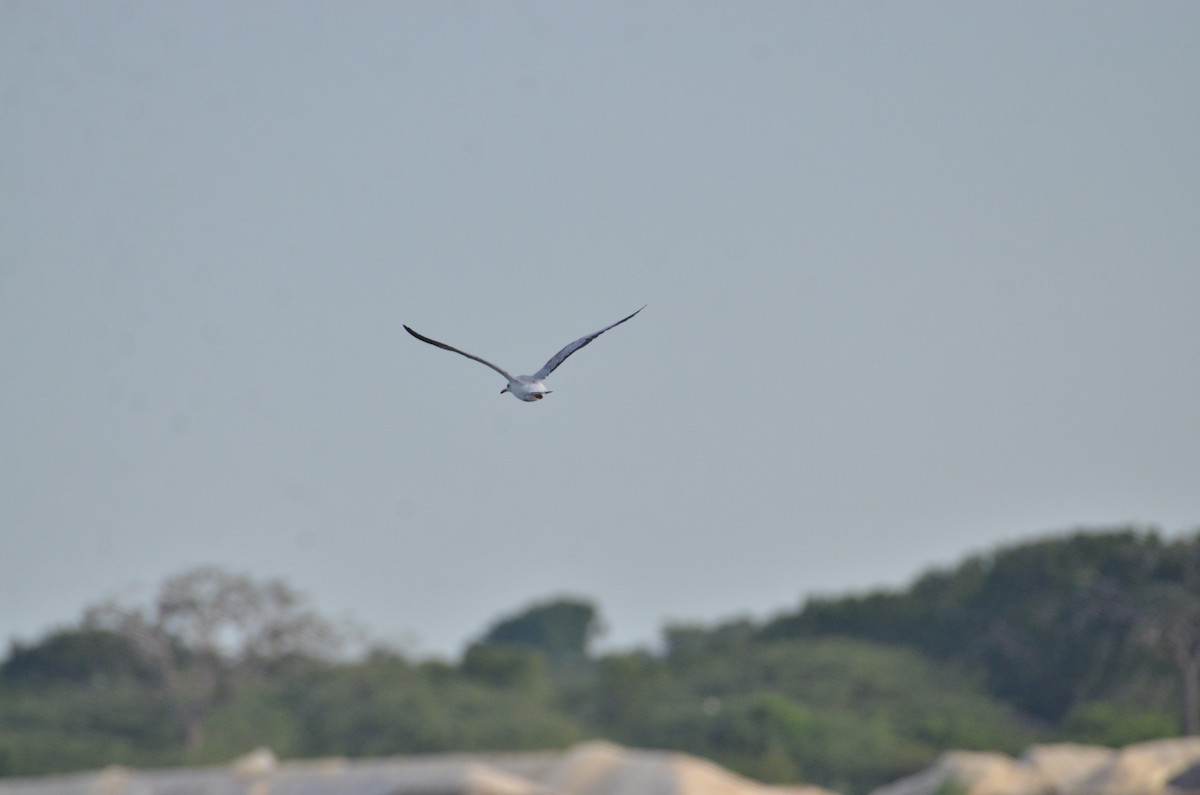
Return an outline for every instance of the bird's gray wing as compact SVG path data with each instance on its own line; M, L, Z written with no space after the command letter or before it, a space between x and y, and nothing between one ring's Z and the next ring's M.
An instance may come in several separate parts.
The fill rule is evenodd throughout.
M580 338L569 344L557 353L539 370L532 377L536 380L541 380L547 377L571 355L591 342L603 333L632 318L646 307L645 306L626 317L597 331Z
M454 352L483 364L491 368L502 375L510 382L516 380L513 376L503 369L492 363L482 358L458 349L446 344L427 337L415 331L406 325L404 325L405 330L414 337L424 342L442 349Z

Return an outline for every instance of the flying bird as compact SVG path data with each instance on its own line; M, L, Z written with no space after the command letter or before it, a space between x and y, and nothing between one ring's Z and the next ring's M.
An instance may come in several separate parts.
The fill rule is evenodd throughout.
M419 340L442 349L454 352L483 364L496 371L507 379L507 385L499 394L509 393L525 402L539 401L552 392L544 387L544 380L570 356L605 332L631 319L646 307L644 306L637 311L606 327L573 341L555 354L535 374L515 376L498 366L478 356L471 354L425 336L404 325L406 331Z

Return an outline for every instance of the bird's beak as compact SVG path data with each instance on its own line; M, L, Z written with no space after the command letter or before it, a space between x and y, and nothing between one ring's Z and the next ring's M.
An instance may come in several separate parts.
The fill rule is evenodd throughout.
M510 390L506 387L500 391L500 394L503 394L508 392Z

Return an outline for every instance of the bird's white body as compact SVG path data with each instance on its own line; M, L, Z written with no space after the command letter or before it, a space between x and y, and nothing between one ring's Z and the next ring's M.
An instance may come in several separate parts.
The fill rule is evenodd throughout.
M536 402L552 392L544 386L544 379L548 376L572 354L588 344L606 331L629 320L645 308L643 307L619 321L578 339L566 346L557 353L533 375L514 376L502 368L482 358L420 334L406 325L404 327L412 336L430 345L454 352L483 364L494 370L506 378L507 386L500 393L508 393L525 402Z
M545 395L550 394L550 390L546 389L543 381L537 380L530 376L517 376L515 380L510 380L507 386L501 393L507 392L525 402L531 402L543 399Z

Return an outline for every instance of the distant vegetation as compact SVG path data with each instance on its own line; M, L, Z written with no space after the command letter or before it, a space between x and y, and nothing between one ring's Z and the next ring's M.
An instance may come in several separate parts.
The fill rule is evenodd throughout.
M589 737L700 754L752 776L776 782L809 781L852 794L926 766L942 748L1019 750L1034 742L1066 739L1114 745L1197 730L1200 708L1200 535L1170 541L1150 531L1081 532L1009 546L924 575L903 590L807 599L798 610L765 621L664 627L664 651L596 655L590 647L600 622L599 609L584 599L553 599L497 619L457 661L416 660L380 647L349 661L339 655L340 632L286 585L204 568L170 579L148 608L106 604L88 610L77 624L11 647L0 669L0 775L27 775L120 764L154 766L220 762L264 744L283 757L386 755L417 752L559 748Z

